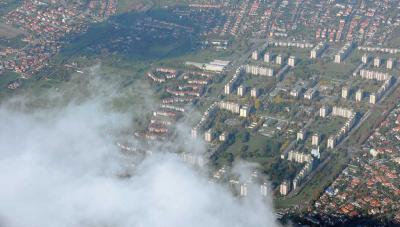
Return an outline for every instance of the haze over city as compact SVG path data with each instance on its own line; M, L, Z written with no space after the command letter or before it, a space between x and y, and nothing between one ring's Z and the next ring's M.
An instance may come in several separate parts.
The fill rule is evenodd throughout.
M400 226L400 102L399 70L400 48L400 0L292 0L78 0L66 1L44 0L0 0L0 179L0 226L23 227L80 226L141 226L145 227L170 226L227 226L248 227L255 226Z

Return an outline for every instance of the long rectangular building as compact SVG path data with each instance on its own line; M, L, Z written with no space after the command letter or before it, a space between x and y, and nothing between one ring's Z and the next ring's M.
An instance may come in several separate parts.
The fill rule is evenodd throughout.
M382 81L385 81L387 80L392 76L388 73L382 72L370 70L365 69L361 69L360 72L360 74L361 78L366 79Z
M341 107L334 106L332 111L332 115L334 116L338 116L346 118L351 118L349 117L353 116L354 112L353 110Z
M266 76L270 77L274 76L274 70L270 68L260 66L250 65L246 65L245 68L245 72L252 75Z
M241 105L237 103L232 102L228 102L222 101L218 103L219 108L227 110L234 113L238 113L238 114L240 113L240 109Z

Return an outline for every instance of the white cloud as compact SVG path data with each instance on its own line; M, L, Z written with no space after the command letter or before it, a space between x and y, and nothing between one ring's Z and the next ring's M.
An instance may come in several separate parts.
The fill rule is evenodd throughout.
M130 178L117 177L131 167L130 158L120 153L115 144L119 129L129 126L131 116L108 111L100 101L87 100L79 103L71 103L65 107L51 110L23 111L16 110L5 104L0 107L0 226L15 227L73 227L77 226L156 227L172 226L177 227L258 226L274 226L273 215L269 207L262 203L259 197L251 197L247 200L240 200L233 196L227 188L221 185L209 184L206 176L181 162L167 151L148 156L135 167ZM189 146L186 141L183 146Z

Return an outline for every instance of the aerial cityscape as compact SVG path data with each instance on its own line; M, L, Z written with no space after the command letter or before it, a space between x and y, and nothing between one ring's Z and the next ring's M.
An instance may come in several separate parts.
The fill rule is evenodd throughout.
M400 0L93 0L0 0L0 155L0 179L5 186L0 191L0 226L202 226L400 226Z

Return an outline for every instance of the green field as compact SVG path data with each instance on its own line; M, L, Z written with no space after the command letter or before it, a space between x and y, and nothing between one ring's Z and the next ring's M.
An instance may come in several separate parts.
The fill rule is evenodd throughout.
M317 118L310 127L310 131L314 133L319 133L320 135L324 135L325 137L329 137L329 135L331 135L335 133L342 127L345 122L345 119L340 117L333 117L331 118Z
M114 55L132 60L160 59L163 58L174 58L193 51L197 47L199 35L198 25L199 21L181 20L175 16L173 12L167 9L156 9L138 13L129 13L118 15L105 22L92 25L86 33L74 37L70 37L70 42L62 49L61 54L67 57L79 55L84 55L88 56L95 55ZM151 17L155 20L160 20L176 24L193 28L193 33L188 33L182 29L177 29L173 32L167 28L160 28L156 30L144 27L138 27L135 23L144 23L143 18Z

